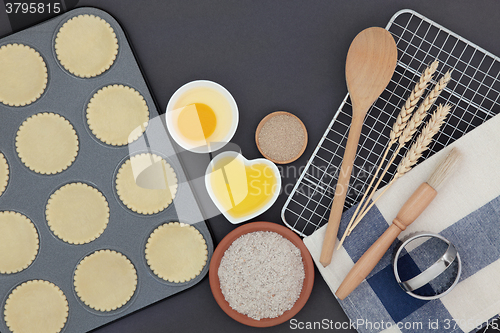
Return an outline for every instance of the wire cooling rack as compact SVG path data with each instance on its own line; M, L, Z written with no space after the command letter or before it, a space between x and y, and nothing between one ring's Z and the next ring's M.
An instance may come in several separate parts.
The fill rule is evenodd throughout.
M440 62L435 78L425 95L446 71L452 70L452 79L434 104L449 103L452 107L452 111L442 128L422 158L425 159L500 112L499 98L500 92L500 58L497 57L429 19L411 10L401 10L393 16L386 27L392 34L398 47L398 63L394 74L387 87L368 112L364 123L344 208L348 209L360 200L378 164L388 142L392 124L424 69L436 59ZM302 236L307 236L327 222L350 126L352 106L347 94L290 194L282 210L282 218L285 224ZM407 150L402 149L380 185L385 185L392 177L400 160Z

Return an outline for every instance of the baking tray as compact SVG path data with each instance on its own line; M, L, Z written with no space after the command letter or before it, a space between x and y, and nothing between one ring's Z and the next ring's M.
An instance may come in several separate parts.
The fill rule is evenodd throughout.
M48 71L48 85L42 97L32 104L22 107L10 107L0 103L0 150L6 157L10 170L9 184L0 199L0 211L11 210L19 212L30 218L39 232L40 248L37 257L27 269L15 274L0 274L0 301L1 307L0 332L10 332L5 323L3 311L7 297L14 288L23 282L34 279L46 280L56 284L64 293L69 303L69 315L63 332L86 332L195 285L206 275L213 250L213 242L209 231L163 123L163 117L159 117L157 109L122 29L114 18L104 11L93 8L78 8L45 22L0 40L0 46L11 43L20 43L30 46L40 53L46 63ZM101 17L111 25L117 36L119 47L117 58L110 69L97 77L86 79L79 78L69 73L60 65L55 56L54 40L60 26L70 18L80 14L91 14ZM73 181L78 181L90 184L103 193L109 204L110 216L107 228L98 239L83 245L71 245L54 236L48 227L45 217L45 207L50 195L62 185ZM43 175L33 172L23 165L16 152L14 143L17 130L24 120L40 112L54 112L67 118L75 129L79 138L79 152L73 164L66 170L56 175ZM109 146L96 139L88 128L85 118L86 105L96 91L109 84L124 84L136 89L144 97L150 112L150 122L144 135L132 145L119 147ZM134 295L128 303L115 311L107 312L96 311L84 305L76 295L73 285L73 273L78 263L87 255L99 249L110 249L123 253L133 264L137 272L138 284ZM114 177L118 169L129 155L148 151L161 155L171 164L177 175L179 186L174 202L162 212L148 216L135 213L125 207L115 193ZM150 233L160 225L171 221L179 221L192 225L200 231L207 243L209 259L201 273L194 279L185 283L169 283L157 277L149 268L144 257L144 249Z
M453 70L452 78L447 87L434 104L449 103L452 107L451 113L420 161L424 160L500 112L500 58L490 53L453 32L412 10L401 10L392 17L386 28L394 37L398 50L398 63L394 74L388 86L367 113L363 127L344 208L347 209L359 202L365 191L388 143L392 125L422 71L436 59L440 62L435 79L424 94L426 95L439 78L449 70ZM308 236L327 222L351 122L352 108L348 93L334 116L282 209L282 221L301 236ZM380 184L381 188L391 179L401 158L406 153L406 149L402 149Z

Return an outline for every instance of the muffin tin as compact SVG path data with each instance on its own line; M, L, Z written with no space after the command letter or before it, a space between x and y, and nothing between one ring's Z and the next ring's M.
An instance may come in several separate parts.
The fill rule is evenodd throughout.
M109 14L94 8L78 8L38 25L0 40L0 46L12 43L28 45L40 53L46 64L48 72L48 83L43 95L36 101L26 106L14 107L0 103L0 150L6 157L10 170L9 180L6 190L0 197L0 211L14 211L24 214L34 223L39 235L40 245L37 257L27 269L15 274L0 274L0 332L10 332L4 320L4 307L9 294L19 285L30 280L46 280L55 284L64 292L69 304L69 317L62 332L85 332L105 324L194 285L206 275L213 250L213 243L208 229L164 125L164 118L160 117L123 31L117 22ZM119 44L118 55L110 69L93 78L81 78L71 74L61 66L55 55L54 40L59 29L69 18L83 14L96 15L108 22L114 30ZM79 138L79 152L73 164L67 169L55 175L44 175L33 172L22 163L15 150L15 139L18 128L26 118L41 112L53 112L64 116L73 126ZM109 205L110 215L107 227L101 236L87 244L79 245L68 244L57 237L50 231L46 221L45 208L50 195L61 186L71 182L81 182L91 185L103 193ZM76 295L73 284L74 270L82 259L95 251L105 249L118 251L130 259L137 272L138 283L134 295L128 303L114 311L102 312L89 308ZM85 117L86 107L93 94L101 88L112 84L122 84L134 88L145 98L150 114L150 121L143 136L132 144L118 147L105 144L96 138L89 129ZM161 156L173 167L178 179L178 190L173 202L162 212L150 215L141 215L126 208L117 196L115 188L115 177L118 169L128 157L141 152L150 152ZM147 265L144 252L148 236L159 226L170 221L178 221L193 225L204 236L208 249L208 261L199 276L185 283L171 283L158 278Z

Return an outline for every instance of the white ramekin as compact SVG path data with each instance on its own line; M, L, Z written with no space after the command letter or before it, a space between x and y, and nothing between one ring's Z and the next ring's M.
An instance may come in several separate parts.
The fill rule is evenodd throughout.
M232 138L238 125L239 119L239 115L237 105L233 97L229 92L229 91L219 84L212 81L204 80L197 80L185 84L178 89L172 96L167 104L166 113L166 122L169 133L179 146L187 150L198 153L206 153L215 151L226 145ZM183 138L183 136L176 130L174 123L174 115L173 108L178 99L185 93L190 90L197 88L210 88L215 90L221 94L229 103L231 110L232 118L230 128L227 134L219 140L208 145L195 146Z

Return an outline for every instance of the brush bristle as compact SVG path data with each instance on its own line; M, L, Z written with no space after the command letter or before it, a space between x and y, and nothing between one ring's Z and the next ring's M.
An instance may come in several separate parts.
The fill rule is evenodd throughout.
M439 164L435 170L431 175L427 181L428 184L433 188L437 190L440 186L453 172L456 168L458 162L460 158L460 154L456 148L452 148L444 160Z

